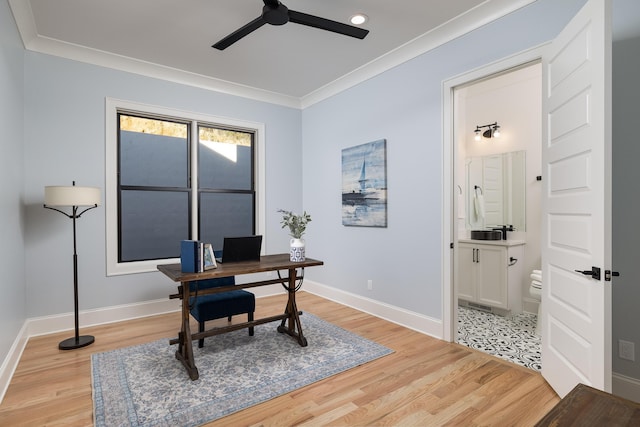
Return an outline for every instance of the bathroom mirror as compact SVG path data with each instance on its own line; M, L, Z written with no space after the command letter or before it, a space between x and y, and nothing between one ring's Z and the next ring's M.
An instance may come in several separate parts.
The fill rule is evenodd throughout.
M465 163L465 216L466 228L470 230L484 229L504 225L513 225L516 231L525 231L526 194L525 177L526 151L517 151L479 157L467 158Z

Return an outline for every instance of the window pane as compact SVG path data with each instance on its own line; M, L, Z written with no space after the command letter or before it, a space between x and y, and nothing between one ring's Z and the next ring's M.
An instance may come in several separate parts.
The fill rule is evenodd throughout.
M188 187L188 128L187 124L152 119L148 119L132 116L120 115L119 154L120 168L120 184L124 186Z
M200 193L200 240L212 243L214 250L222 250L223 237L233 237L246 236L254 234L253 200L253 196L249 194L211 193Z
M253 188L252 160L253 146L253 134L245 132L233 131L200 126L199 131L199 184L200 188L215 189L249 190Z
M147 191L130 190L121 192L121 214L120 235L121 249L119 258L120 262L155 259L180 257L180 240L190 239L189 226L189 192Z

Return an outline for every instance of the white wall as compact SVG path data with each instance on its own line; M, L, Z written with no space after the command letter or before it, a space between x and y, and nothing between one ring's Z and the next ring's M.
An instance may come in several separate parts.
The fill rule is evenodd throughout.
M5 361L19 331L26 319L25 298L24 225L23 218L24 176L23 172L24 152L22 143L24 126L23 109L23 57L24 51L14 23L7 1L0 1L0 128L2 132L0 140L0 237L0 291L0 361ZM0 399L3 393L1 377L0 379Z

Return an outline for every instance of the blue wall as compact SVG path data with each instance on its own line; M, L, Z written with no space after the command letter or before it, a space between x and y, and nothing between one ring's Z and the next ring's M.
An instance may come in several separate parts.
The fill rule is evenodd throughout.
M313 217L307 236L308 256L325 260L325 267L307 272L309 279L437 319L441 319L442 255L442 82L460 73L550 40L585 0L557 2L543 0L414 59L301 112L296 110L32 52L25 53L25 148L26 258L37 259L39 268L26 269L27 317L71 312L71 226L64 217L41 208L44 185L67 185L74 180L79 184L104 187L104 99L108 97L265 123L267 138L267 214L266 247L269 252L285 251L288 240L278 224L277 208L298 210L303 206ZM79 222L78 243L82 310L164 298L175 286L157 272L107 278L105 274L104 208L87 213ZM388 146L388 227L379 229L342 227L340 214L340 163L341 149L386 137ZM367 279L373 280L373 291L366 291Z
M324 259L325 267L306 272L311 280L441 320L442 314L442 219L442 81L552 39L585 0L539 0L533 4L302 111L30 52L24 51L7 2L0 1L0 119L3 131L0 141L0 262L3 273L0 282L0 360L4 360L26 318L72 312L71 225L68 219L42 208L44 186L72 182L104 188L104 98L109 97L264 123L266 127L267 226L265 244L269 253L287 251L289 237L280 227L277 209L307 210L314 217L306 235L308 256ZM638 169L635 165L635 93L637 74L622 71L630 64L637 69L638 40L618 45L614 53L614 257L620 270L634 269L637 239L633 239L637 215L628 215L633 188L634 179L626 174ZM164 298L176 288L158 272L106 278L105 265L104 207L89 212L78 223L82 310ZM358 228L341 226L341 149L383 138L388 140L388 228ZM614 340L620 338L638 342L637 329L629 328L628 313L635 311L637 281L625 274L614 291ZM640 379L639 363L620 362L614 356L614 371ZM368 279L373 280L373 291L365 290Z
M390 70L303 111L303 157L304 207L314 218L307 237L308 250L322 255L326 267L309 272L309 276L319 282L437 319L442 319L442 252L448 248L442 246L443 172L442 85L444 81L470 70L538 45L552 39L584 3L584 0L558 1L541 0L533 4ZM383 138L387 138L388 225L387 229L345 227L341 225L341 149ZM367 279L373 280L373 291L367 291Z
M298 179L289 178L301 176L301 114L299 110L251 100L32 52L25 52L24 91L26 129L24 137L25 154L24 179L26 214L26 259L31 261L26 272L27 316L32 317L71 312L73 308L72 287L72 224L62 215L42 208L44 185L69 185L75 180L77 185L101 187L104 199L105 177L105 97L113 98L241 120L264 123L266 131L266 203L267 221L264 244L268 252L287 252L289 238L279 227L278 207L300 209L302 205L302 186ZM85 310L164 298L175 291L175 284L158 272L107 277L105 270L105 210L103 205L78 219L78 249L81 310Z
M5 359L20 329L26 320L25 297L24 229L23 216L24 178L23 165L24 161L23 140L24 119L23 114L23 62L24 50L8 5L6 1L1 1L0 6L0 126L2 132L0 139L0 237L0 290L0 361Z

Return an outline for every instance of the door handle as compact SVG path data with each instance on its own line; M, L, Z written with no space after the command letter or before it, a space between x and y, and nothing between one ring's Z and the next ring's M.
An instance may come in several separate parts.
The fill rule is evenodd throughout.
M598 267L593 266L590 270L575 270L575 271L584 275L586 275L590 276L594 279L596 280L600 280L601 278L601 269Z

